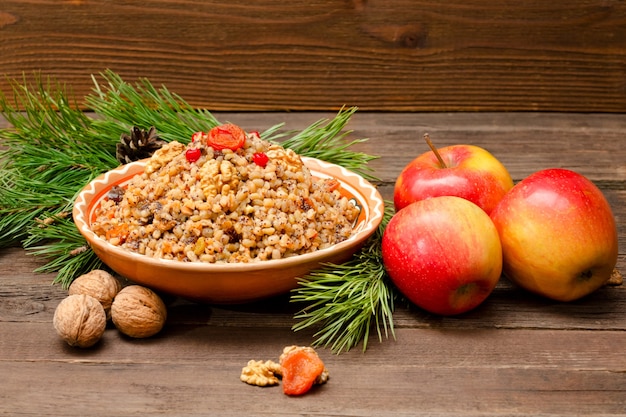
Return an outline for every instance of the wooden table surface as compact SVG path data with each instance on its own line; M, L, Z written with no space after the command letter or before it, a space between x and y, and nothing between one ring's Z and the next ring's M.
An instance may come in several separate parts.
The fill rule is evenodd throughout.
M1 0L0 13L0 91L10 91L10 80L42 72L70 86L78 98L91 93L94 86L91 76L108 67L130 82L146 76L157 85L164 84L194 105L215 110L326 110L352 104L373 111L508 111L623 112L626 107L626 2L615 0L570 0L565 2L538 0L495 2L491 0L439 1L377 0L267 0L251 2L247 0L175 0L109 1Z
M108 328L101 342L93 348L82 350L69 347L56 335L52 325L53 311L66 294L62 288L51 285L53 275L32 272L43 263L18 248L0 249L0 415L22 416L209 415L232 416L273 415L365 416L626 415L626 285L604 287L586 298L570 303L559 303L528 294L503 280L482 307L462 316L446 318L430 315L416 308L398 306L395 314L396 340L370 339L366 353L360 347L339 355L323 349L318 350L330 373L330 382L297 399L283 395L280 387L258 388L239 382L240 370L251 359L277 359L284 345L312 343L312 333L291 331L295 307L286 296L242 306L201 305L178 299L171 302L165 329L155 337L139 341L123 337L113 328ZM516 181L541 168L562 167L573 169L589 177L602 189L613 208L618 224L620 251L617 268L623 274L626 270L626 115L537 113L357 113L349 124L353 137L371 139L359 148L381 157L372 163L384 198L391 199L393 184L403 165L427 148L420 138L427 131L439 146L465 142L486 147L506 165ZM215 113L220 120L236 122L247 129L260 129L283 121L296 130L332 113Z

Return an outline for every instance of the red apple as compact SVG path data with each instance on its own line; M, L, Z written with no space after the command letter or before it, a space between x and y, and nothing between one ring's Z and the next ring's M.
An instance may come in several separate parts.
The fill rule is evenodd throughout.
M396 212L413 202L437 196L456 196L469 200L476 204L489 214L509 189L513 188L513 182L509 173L502 163L485 149L471 145L456 145L435 149L426 135L424 135L432 150L421 155L410 162L402 171L396 181L394 191L394 203Z
M409 205L395 214L389 222L383 234L382 243L383 263L391 280L405 297L418 306L432 313L443 315L456 315L470 310L481 304L493 290L500 278L502 267L502 251L497 231L488 215L481 208L469 201L455 196L442 196L419 201Z
M575 172L563 169L547 169L535 173L518 183L502 200L490 215L499 233L503 248L503 267L505 275L512 281L530 291L558 301L571 301L582 297L596 290L608 280L617 262L618 250L618 238L615 220L610 206L602 193L590 180Z

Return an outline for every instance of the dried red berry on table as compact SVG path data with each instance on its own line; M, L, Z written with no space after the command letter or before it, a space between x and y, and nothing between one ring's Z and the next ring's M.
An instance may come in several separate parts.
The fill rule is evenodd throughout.
M266 153L260 152L258 153L253 154L253 160L255 164L264 167L266 166L269 160L269 158Z
M185 156L188 162L192 163L198 161L201 156L202 153L200 149L196 148L190 148L185 152Z
M240 148L245 144L246 136L245 132L239 127L233 124L224 124L213 128L208 132L207 145L216 150L229 149L234 151Z

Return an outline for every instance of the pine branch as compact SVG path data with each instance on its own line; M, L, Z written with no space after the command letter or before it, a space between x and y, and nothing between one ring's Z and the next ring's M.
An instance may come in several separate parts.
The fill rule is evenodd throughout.
M44 80L37 76L34 84L20 84L14 81L12 100L0 93L0 111L13 128L0 130L0 140L5 148L0 153L0 195L0 246L5 247L22 241L27 237L28 224L45 212L54 213L65 210L70 206L78 190L102 172L108 170L115 159L111 155L112 145L98 137L91 128L92 120L68 101L65 89L61 86Z
M29 238L24 242L31 255L38 256L50 261L34 271L42 273L58 272L53 283L60 284L66 289L72 281L69 277L73 278L94 269L107 268L91 250L82 236L78 233L75 225L67 212L56 215L52 215L38 218L36 222L29 227ZM35 242L55 242L39 245Z
M293 330L297 331L313 327L318 329L314 335L314 345L328 347L338 353L349 350L362 341L364 351L366 350L371 328L375 327L379 340L390 335L394 336L393 315L395 295L392 286L388 284L388 278L382 262L381 243L382 233L393 213L393 205L387 202L383 221L376 232L368 241L362 250L355 255L352 260L340 265L327 264L305 276L299 282L299 286L292 292L291 301L308 305L295 315L295 319L300 320L293 326Z
M154 126L163 140L187 142L194 132L207 130L220 123L209 111L195 109L164 86L156 88L145 78L133 86L111 71L101 73L105 83L100 86L94 77L94 92L85 99L96 115L95 119L88 117L68 98L68 92L61 86L37 77L34 84L12 82L13 100L0 93L0 112L14 128L0 130L0 140L4 147L0 154L0 246L21 242L30 254L48 260L37 272L58 272L54 282L67 287L75 277L92 269L104 267L67 215L79 190L98 175L117 166L115 147L121 136L134 126L144 129ZM362 341L365 350L371 327L375 327L379 338L393 334L393 291L386 284L386 274L380 263L380 246L381 228L362 250L348 263L341 265L327 265L304 278L292 298L294 302L304 302L310 304L296 317L303 320L295 326L295 330L321 325L316 344L330 345L336 351L348 350ZM277 142L301 155L313 157L343 166L369 179L375 179L367 164L376 157L349 149L367 139L348 141L345 127L357 108L343 109L331 120L322 119L299 132L283 132L284 124L272 126L260 135L265 139Z
M361 175L368 180L376 180L368 163L377 157L360 152L350 151L351 146L367 141L367 139L360 139L347 141L346 137L353 131L344 131L345 127L358 108L353 107L348 109L343 109L330 121L323 119L318 121L281 143L285 148L289 148L301 155L305 155L339 165Z
M118 75L109 70L101 74L106 84L105 86L100 85L94 76L94 93L86 97L86 103L99 117L94 122L94 127L105 135L119 139L120 135L127 132L134 126L145 129L154 126L163 140L170 141L175 140L186 144L194 132L205 131L221 123L208 111L195 109L179 96L171 92L163 85L159 90L148 79L142 79L134 85L126 82Z

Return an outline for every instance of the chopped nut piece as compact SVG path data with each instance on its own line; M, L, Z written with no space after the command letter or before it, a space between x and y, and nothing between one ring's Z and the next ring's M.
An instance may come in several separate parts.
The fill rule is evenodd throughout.
M328 381L329 377L329 372L326 367L325 367L323 371L316 379L315 383L316 385L320 385L324 384Z
M618 286L623 284L623 277L621 273L615 268L612 273L609 279L606 283L606 285L611 285Z
M240 380L248 384L258 386L271 386L279 384L279 377L281 374L281 365L270 360L266 361L259 360L261 361L250 360L246 366L242 370Z
M145 168L145 173L149 175L157 171L160 167L164 166L184 151L185 145L175 141L173 141L165 145L156 151L148 162Z

